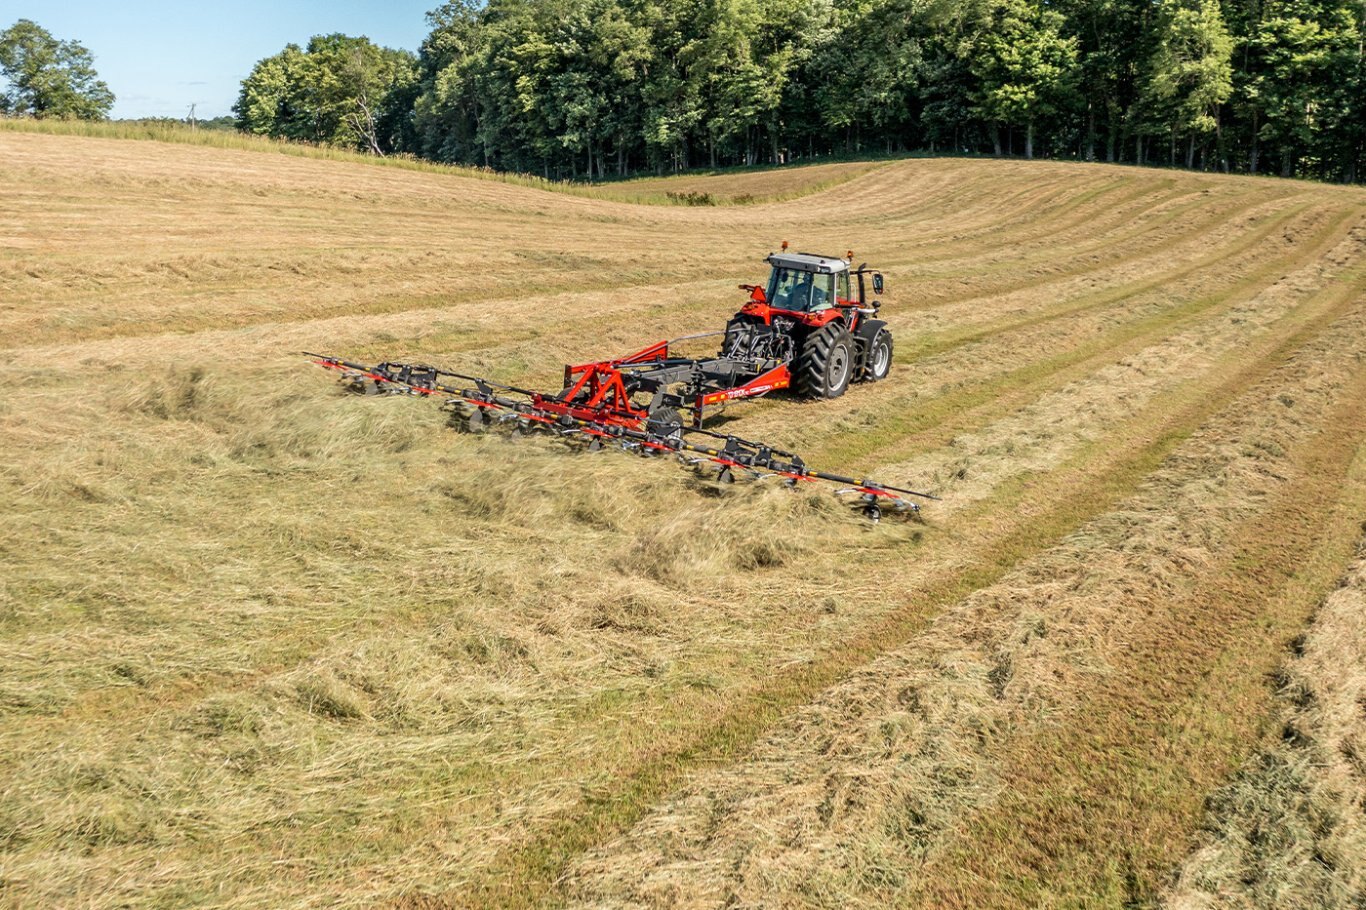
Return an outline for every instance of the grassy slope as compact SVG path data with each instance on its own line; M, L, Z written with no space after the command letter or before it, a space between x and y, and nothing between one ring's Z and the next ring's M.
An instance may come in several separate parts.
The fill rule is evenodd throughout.
M0 667L0 897L15 904L302 904L761 901L776 905L1113 903L1156 893L1197 831L1202 799L1271 724L1266 672L1347 560L1362 494L1359 450L1366 193L1298 184L1047 163L916 161L881 166L829 192L797 198L832 176L803 170L723 177L726 191L786 200L724 209L644 207L446 173L219 148L0 132L0 344L6 348L0 637L10 660ZM687 475L655 463L569 457L547 443L452 437L422 402L345 399L290 356L300 348L438 359L507 378L550 383L562 361L720 324L765 252L785 236L805 248L855 251L893 276L885 309L899 332L894 376L834 402L761 401L742 415L745 433L799 446L820 464L934 485L948 496L926 524L866 528L823 498L747 489L705 497Z
M315 160L336 161L417 172L440 174L534 188L577 197L659 205L687 204L726 205L774 201L834 186L881 166L875 161L830 162L780 169L764 168L728 168L712 171L696 170L687 174L658 178L639 178L595 184L549 180L534 175L502 172L476 167L445 165L403 156L379 158L339 148L284 141L230 131L193 129L176 123L36 120L0 118L0 132L163 142L221 149L266 152Z

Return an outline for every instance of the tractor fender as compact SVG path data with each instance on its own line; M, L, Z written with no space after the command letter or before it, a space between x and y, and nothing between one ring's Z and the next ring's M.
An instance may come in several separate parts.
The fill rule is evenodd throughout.
M875 338L878 331L886 327L888 322L878 319L866 319L860 320L854 332L856 342L861 346L865 346Z
M871 345L878 332L887 326L887 321L876 319L860 319L853 333L854 347L854 359L855 377L863 377L868 366L868 354Z

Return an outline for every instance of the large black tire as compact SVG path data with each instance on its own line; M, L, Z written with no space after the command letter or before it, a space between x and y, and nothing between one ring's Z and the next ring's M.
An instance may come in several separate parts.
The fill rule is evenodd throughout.
M756 326L763 324L752 317L741 315L737 315L727 323L721 351L721 356L743 356L743 352L747 350L751 343L751 338ZM741 350L736 350L737 345Z
M835 322L808 333L793 364L792 371L795 389L800 396L816 398L837 398L845 392L852 377L854 358L853 340L848 331L841 323Z
M861 378L865 382L875 382L883 379L890 373L893 351L893 338L890 330L883 328L878 330L869 344L865 364Z

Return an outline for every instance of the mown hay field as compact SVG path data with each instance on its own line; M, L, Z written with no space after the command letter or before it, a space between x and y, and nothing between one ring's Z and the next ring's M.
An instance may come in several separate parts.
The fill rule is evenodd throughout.
M0 906L804 907L1283 906L1286 893L1331 906L1360 901L1366 848L1353 794L1366 792L1359 546L1366 506L1366 191L1301 183L1050 162L928 160L705 177L630 188L755 199L722 207L646 205L469 176L225 147L0 131L0 498ZM348 396L297 351L428 361L523 384L554 384L563 365L722 325L781 240L881 266L898 350L890 379L819 404L775 397L727 412L725 425L800 452L815 466L933 489L923 521L865 522L829 495L746 484L723 490L668 462L576 453L548 440L454 435L429 402ZM1258 812L1287 819L1270 848Z

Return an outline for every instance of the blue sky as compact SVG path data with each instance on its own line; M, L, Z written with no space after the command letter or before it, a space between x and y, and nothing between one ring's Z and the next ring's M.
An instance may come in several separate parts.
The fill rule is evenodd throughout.
M197 103L196 115L206 118L230 113L241 83L256 61L277 52L290 42L304 44L312 35L335 32L367 36L380 45L416 50L427 32L425 13L439 5L441 0L242 0L228 3L160 0L0 0L0 31L22 18L32 19L61 40L77 40L94 54L96 69L118 98L111 115L116 118L166 116L185 117L191 103Z

